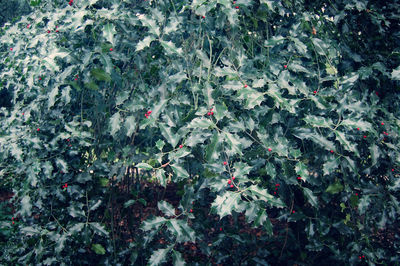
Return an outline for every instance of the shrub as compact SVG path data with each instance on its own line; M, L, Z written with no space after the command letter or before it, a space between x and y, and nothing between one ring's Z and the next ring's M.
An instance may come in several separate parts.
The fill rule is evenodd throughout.
M0 77L3 87L13 92L11 108L2 108L0 147L2 184L13 189L12 202L17 209L15 214L2 215L2 231L7 232L7 242L2 244L1 263L50 265L59 262L66 264L155 264L167 263L255 265L359 263L392 264L398 261L399 161L399 93L398 9L396 4L373 1L246 1L213 0L209 1L105 1L40 1L34 12L12 25L6 24L1 34L2 71ZM165 191L173 191L175 196L165 197ZM116 217L130 217L117 223Z

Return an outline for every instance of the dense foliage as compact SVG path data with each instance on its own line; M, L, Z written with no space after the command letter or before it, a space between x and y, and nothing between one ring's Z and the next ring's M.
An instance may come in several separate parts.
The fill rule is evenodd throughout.
M269 0L143 0L77 0L73 1L32 1L34 12L14 23L6 23L0 33L0 83L10 96L0 113L0 159L1 187L14 191L12 202L16 212L4 208L1 213L0 264L15 265L91 264L106 265L172 263L179 265L231 264L236 265L289 265L375 264L392 265L400 260L399 221L400 154L399 145L400 121L400 38L398 1L360 0L345 1ZM123 223L115 220L116 211L120 217L128 217L131 239L119 237ZM171 184L176 187L177 202L168 201L165 192ZM116 203L122 203L124 207L117 210ZM154 183L166 188L160 191ZM157 204L149 206L152 197ZM128 193L120 194L122 186Z

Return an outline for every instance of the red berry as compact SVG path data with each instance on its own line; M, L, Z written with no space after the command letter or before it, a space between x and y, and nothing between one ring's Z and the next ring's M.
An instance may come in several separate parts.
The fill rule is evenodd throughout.
M249 86L246 84L245 83L244 88L247 88Z
M183 145L179 145L179 148L183 148Z
M394 172L394 169L391 169L392 172Z
M276 194L276 192L273 193Z
M376 90L375 94L378 96L379 96L378 92Z
M367 138L367 136L365 135L362 137Z
M233 4L237 3L235 2L237 1L233 1Z
M296 178L299 180L301 180L301 177Z
M76 81L79 79L75 78L75 82Z
M21 114L24 116L24 113Z
M67 139L68 143L70 140L71 139Z
M356 196L358 196L358 193L355 193Z
M110 48L110 51L113 51L113 48Z
M209 114L213 115L215 113L212 112Z
M194 210L190 209L190 213L194 212L192 211Z
M210 111L213 111L213 108L211 108Z
M318 92L316 91L312 92L315 94Z
M12 224L15 224L13 220Z
M151 114L152 112L150 109L147 113L147 114Z
M14 217L12 217L12 220L14 220Z
M50 30L48 30L47 33L50 33Z
M39 127L38 129L37 127L37 131L40 131Z
M28 28L32 25L30 24L28 24L27 27Z
M11 51L13 51L13 48L10 48Z
M274 188L277 190L278 190L278 187Z
M358 132L360 129L361 128L357 128Z
M208 112L207 115L210 116L211 114L211 112Z
M226 160L225 162L223 162L224 165L228 165L227 164Z
M230 188L233 188L234 186L235 185L230 185Z
M280 184L278 183L274 186L280 186Z
M294 209L292 212L293 213L295 213Z
M334 151L332 150L329 152L334 153Z
M232 181L230 180L228 180L228 184L230 185Z
M56 30L56 32L59 32L59 30Z
M73 0L70 0L69 3L70 6L72 6L73 2Z
M287 67L287 65L284 65L285 70Z
M203 19L205 19L205 16L202 16Z
M221 226L220 229L221 232L223 230Z
M363 257L359 256L359 260L360 259Z
M235 178L236 177L232 176L232 180L235 180Z
M384 125L384 122L381 122L381 125Z
M362 257L363 258L365 258L364 254Z
M239 6L236 6L236 9L239 9Z
M273 150L270 148L268 148L268 151L271 152Z

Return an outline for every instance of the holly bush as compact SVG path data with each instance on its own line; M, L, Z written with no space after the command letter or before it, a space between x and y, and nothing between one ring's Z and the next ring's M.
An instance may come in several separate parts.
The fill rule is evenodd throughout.
M1 85L10 95L8 106L1 108L0 158L1 187L14 192L11 202L15 210L2 211L0 263L12 265L94 264L105 265L145 264L203 265L220 264L249 265L394 264L400 262L399 239L400 103L399 90L400 66L398 1L358 0L345 1L265 0L142 0L115 0L31 1L33 12L14 23L6 23L1 30Z

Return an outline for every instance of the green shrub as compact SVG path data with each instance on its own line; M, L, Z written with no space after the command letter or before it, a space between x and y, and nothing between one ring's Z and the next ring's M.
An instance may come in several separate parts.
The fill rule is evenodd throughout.
M399 14L397 4L384 1L267 1L187 0L133 1L90 0L69 2L57 1L38 2L34 13L2 28L0 50L3 66L0 77L3 88L13 92L11 108L1 108L0 148L2 187L12 187L15 195L11 201L17 209L14 225L9 219L10 214L2 214L1 231L7 232L7 241L1 243L0 263L47 265L59 263L66 264L156 265L164 262L177 264L287 265L354 264L362 263L392 265L398 261L399 235L398 227L400 154L399 150L400 114L398 89L400 76L398 21ZM120 236L126 227L115 220L117 215L130 217L131 240ZM167 185L175 188L177 202L166 202ZM123 187L129 196L119 193ZM157 199L157 205L151 206L152 199Z

